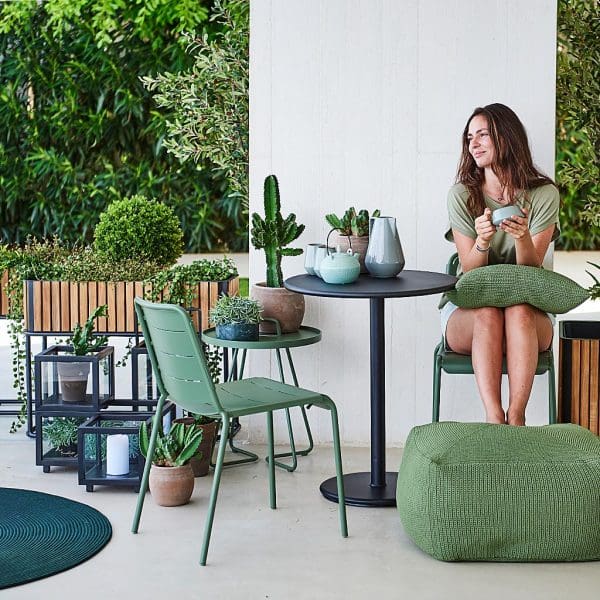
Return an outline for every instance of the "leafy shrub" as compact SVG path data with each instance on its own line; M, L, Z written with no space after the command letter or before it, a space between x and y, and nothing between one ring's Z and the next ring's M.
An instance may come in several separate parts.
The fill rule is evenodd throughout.
M161 203L147 200L144 196L134 196L129 198L114 202L102 213L94 234L94 248L99 254L104 256L110 261L121 261L131 257L154 261L164 266L173 265L183 252L183 235L177 218L172 209Z
M159 198L176 212L184 230L186 248L190 251L247 249L247 222L238 203L230 200L225 175L191 161L182 163L163 148L168 118L156 110L156 103L139 78L166 71L176 74L192 67L194 60L183 32L199 35L205 30L211 37L225 25L208 21L212 0L154 0L150 2L116 2L112 0L25 0L18 2L0 2L0 239L6 243L23 243L29 235L39 239L56 234L67 243L90 243L101 212L113 201L136 194Z
M557 152L556 177L563 202L560 221L562 233L558 245L568 249L589 249L600 248L600 152L600 44L600 4L595 0L558 0L557 104Z

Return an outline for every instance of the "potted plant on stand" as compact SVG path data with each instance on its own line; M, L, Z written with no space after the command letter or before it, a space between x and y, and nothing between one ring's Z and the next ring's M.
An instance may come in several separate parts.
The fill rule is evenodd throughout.
M61 387L63 402L82 404L86 402L86 393L91 363L86 361L74 360L67 362L57 362L57 369ZM93 332L95 318L107 315L107 305L100 305L93 311L83 326L77 323L73 331L72 337L67 342L69 349L74 357L82 357L92 353L101 351L106 346L108 339L105 335L94 337Z
M194 475L190 462L191 458L196 455L203 436L202 431L193 426L188 426L181 423L174 423L166 434L162 429L162 424L157 435L156 446L152 457L148 457L149 441L149 427L147 423L142 423L139 430L139 441L140 451L146 459L152 461L149 479L150 492L155 502L160 506L179 506L189 502L194 488Z
M340 251L345 252L351 247L353 252L359 254L360 272L365 273L367 272L364 261L369 242L369 212L363 208L357 213L354 207L347 209L341 218L334 214L327 214L325 218L328 224L336 231L331 240L331 245L334 247L340 246ZM380 217L380 210L376 209L371 216L376 217Z
M300 236L304 229L304 225L296 223L296 216L292 213L284 219L281 214L281 207L278 183L275 175L268 175L264 183L264 219L257 213L252 214L251 240L254 248L265 250L267 270L267 281L252 285L251 297L259 301L263 308L262 316L277 319L280 323L283 334L297 331L301 324L304 316L305 304L303 295L288 290L283 287L283 276L281 267L282 256L296 256L302 254L302 248L284 248ZM261 322L260 327L261 332L270 333L274 332L274 325Z
M245 341L258 341L259 337L259 324L261 320L261 314L262 308L259 302L253 299L235 295L231 296L222 295L210 311L210 320L215 325L217 337L221 339Z

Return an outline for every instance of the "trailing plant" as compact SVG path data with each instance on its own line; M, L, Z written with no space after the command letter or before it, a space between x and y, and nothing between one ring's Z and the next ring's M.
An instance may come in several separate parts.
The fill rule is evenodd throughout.
M216 325L222 325L239 323L256 324L260 322L260 314L263 308L258 301L248 298L235 295L230 296L222 295L217 301L210 311L210 321Z
M197 284L203 281L224 281L238 275L237 267L232 259L225 257L219 260L201 259L186 265L176 265L170 268L160 271L145 281L150 284L151 289L146 296L148 300L157 301L162 293L162 298L164 302L176 304L186 307L191 307L197 293Z
M284 219L281 214L281 206L278 182L275 175L270 175L265 178L264 187L264 206L265 216L264 220L258 213L252 213L251 242L256 249L264 249L266 257L267 271L266 287L283 287L283 276L281 268L282 256L296 256L302 254L302 248L284 248L300 236L306 226L296 223L296 215L292 213Z
M157 434L156 444L154 454L151 458L153 465L171 467L181 466L188 463L191 458L198 454L198 449L204 433L193 425L187 426L181 423L176 423L171 426L168 433L165 434L159 419L160 428ZM147 423L141 423L139 430L139 445L141 453L149 460L148 454L151 426Z
M600 4L595 0L559 0L558 7L557 87L556 91L557 107L557 145L556 176L563 202L560 219L562 235L558 243L570 248L600 248L598 229L600 225L600 161L600 55Z
M171 208L157 201L151 201L139 195L121 200L115 201L100 215L100 219L94 233L94 248L99 255L106 258L110 262L116 262L135 257L142 260L148 260L164 266L171 266L183 253L183 234L178 220Z
M95 321L97 317L103 317L107 316L108 305L100 305L90 315L82 327L78 322L73 331L72 337L66 342L73 347L73 354L77 356L84 356L92 352L98 351L108 343L108 337L104 335L98 336L94 336L93 332Z
M367 209L362 209L357 213L354 207L347 209L341 218L334 214L327 214L325 218L328 224L342 235L347 236L365 236L369 234L369 213ZM374 217L379 217L381 211L377 208L371 216Z

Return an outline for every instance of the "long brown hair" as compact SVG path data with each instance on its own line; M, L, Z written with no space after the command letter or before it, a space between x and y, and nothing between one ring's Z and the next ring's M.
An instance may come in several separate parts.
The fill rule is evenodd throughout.
M476 108L468 120L462 135L462 151L455 182L464 184L469 193L467 207L471 215L475 217L481 215L485 209L483 189L484 180L484 169L478 167L469 151L468 131L471 120L476 116L481 115L487 119L489 134L495 149L495 159L491 167L508 195L509 203L515 203L517 192L523 192L547 184L555 184L552 180L536 168L533 162L525 129L518 117L510 108L502 104L496 103ZM529 201L525 196L524 201Z

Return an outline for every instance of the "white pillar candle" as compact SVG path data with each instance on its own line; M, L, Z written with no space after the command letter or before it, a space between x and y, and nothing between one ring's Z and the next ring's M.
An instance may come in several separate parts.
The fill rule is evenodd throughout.
M130 469L129 464L129 443L128 436L124 434L107 435L106 454L106 471L107 475L124 475L128 474Z

